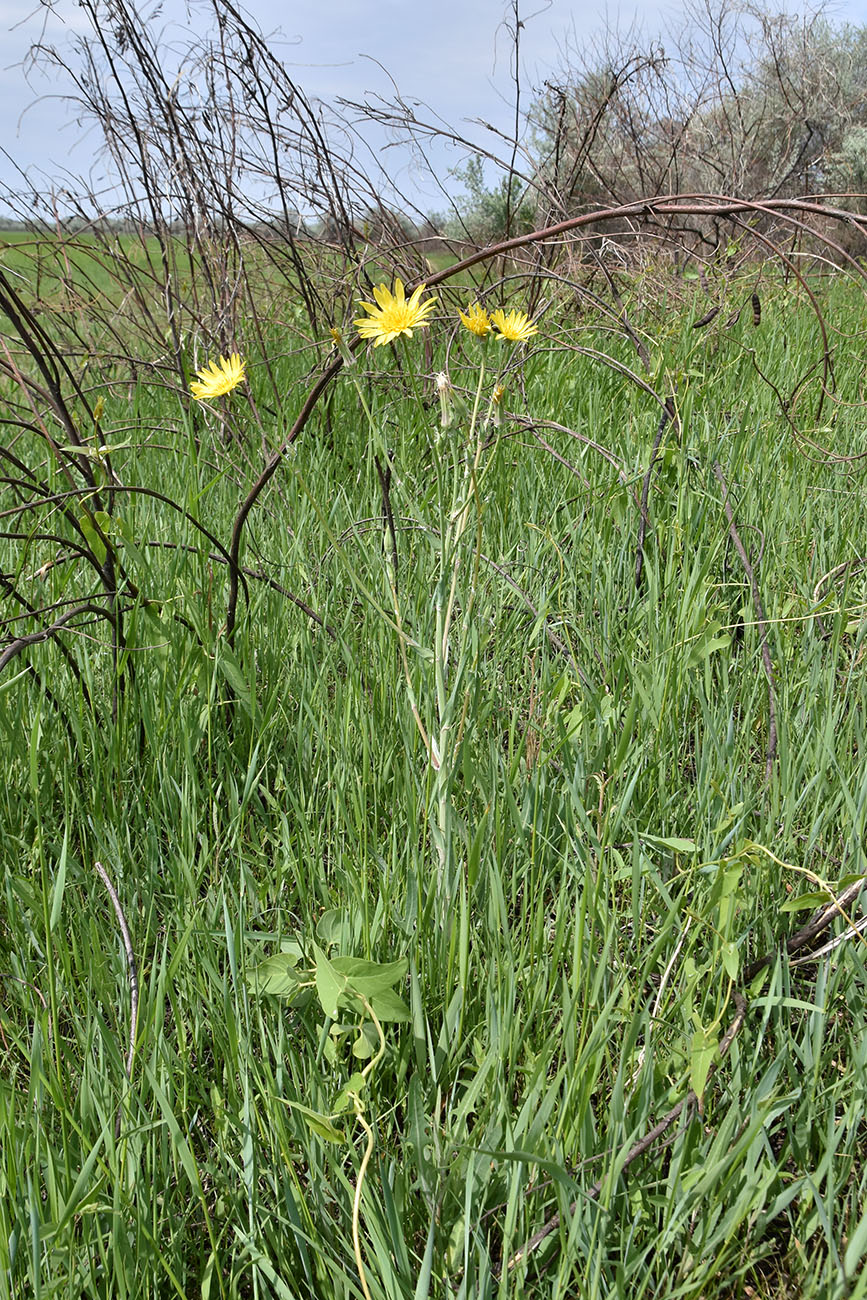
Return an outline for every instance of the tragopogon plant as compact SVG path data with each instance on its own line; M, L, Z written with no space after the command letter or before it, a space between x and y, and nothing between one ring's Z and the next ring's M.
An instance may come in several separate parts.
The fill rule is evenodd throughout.
M459 400L445 370L436 375L440 420L437 428L428 414L417 352L411 348L414 332L429 326L436 300L423 297L424 285L418 286L408 300L399 278L391 291L383 283L374 290L375 303L360 302L366 314L355 322L362 338L373 342L374 349L399 342L399 357L416 417L426 437L433 491L424 480L413 481L396 451L388 447L379 419L371 407L352 354L337 329L332 334L357 392L370 429L370 446L382 490L383 519L388 537L383 549L386 596L396 630L408 700L427 755L433 779L431 833L437 860L437 885L443 917L447 915L461 882L455 854L454 788L469 714L468 703L485 636L482 619L477 618L485 477L497 444L487 433L498 422L507 350L528 341L538 330L526 312L498 308L489 313L478 301L459 314L460 328L468 334L475 380ZM432 584L432 611L404 609L399 593L399 550L392 503L394 474L405 506L434 543L436 558ZM429 667L422 696L412 658ZM497 349L492 367L489 348Z

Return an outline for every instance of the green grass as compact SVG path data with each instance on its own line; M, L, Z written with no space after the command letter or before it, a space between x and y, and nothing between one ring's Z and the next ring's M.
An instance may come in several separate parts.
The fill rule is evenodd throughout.
M851 941L814 967L777 961L749 992L748 1018L695 1113L621 1175L622 1156L689 1088L696 1031L721 1035L733 1011L727 968L743 967L807 919L779 909L815 884L865 872L865 574L853 567L813 597L822 576L864 554L861 462L823 463L800 450L757 364L786 396L819 354L816 322L792 294L765 289L762 324L691 330L704 309L636 280L631 307L661 389L676 381L682 428L666 430L650 494L643 588L635 590L637 502L660 415L655 402L617 372L563 345L602 349L637 371L634 347L588 314L548 324L504 404L590 436L622 460L625 474L569 435L540 429L578 476L507 419L485 480L464 740L450 789L458 876L443 916L432 832L436 780L412 716L395 633L365 592L386 608L379 490L358 399L347 381L317 413L252 516L243 561L297 592L335 629L333 640L274 590L253 581L233 652L225 643L226 566L190 550L201 537L153 498L118 494L131 576L153 604L133 603L126 621L129 672L111 722L112 661L99 624L66 639L95 703L90 710L53 644L32 647L1 679L0 843L6 868L0 926L0 1297L360 1297L350 1221L364 1134L344 1115L345 1143L325 1142L289 1101L326 1114L358 1063L313 996L290 1002L260 991L253 973L280 950L409 962L399 989L411 1018L385 1026L388 1053L371 1078L368 1106L376 1143L362 1192L361 1241L373 1298L601 1297L865 1296L867 1067L863 944ZM136 443L115 456L118 478L167 493L222 540L263 456L300 405L308 353L277 360L286 408L234 442L176 392L103 378L105 440ZM379 348L367 391L393 453L402 618L420 647L432 643L437 572L436 495L430 444L437 408L423 418ZM794 416L803 433L846 455L867 450L860 400L862 300L850 285L818 284L834 333L837 393L815 425L820 373L808 379ZM721 466L770 622L780 743L767 783L768 695L749 585L728 534L714 463ZM3 566L38 604L82 594L93 580L72 563L30 579L59 549L39 541L5 545ZM125 1074L131 998L124 947L96 860L113 879L132 934L141 996L132 1081ZM436 720L431 661L409 647L409 672L425 726ZM498 1276L498 1268L558 1209L562 1224L529 1260Z

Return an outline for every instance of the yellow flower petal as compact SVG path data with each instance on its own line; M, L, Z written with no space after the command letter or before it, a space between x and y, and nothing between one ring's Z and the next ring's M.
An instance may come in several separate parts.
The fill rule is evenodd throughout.
M413 292L409 300L406 299L404 286L401 280L396 278L393 293L382 283L372 290L376 305L361 300L358 304L368 315L355 320L354 324L362 338L374 340L374 346L381 346L402 335L412 337L413 329L426 327L430 322L426 319L436 306L436 299L432 297L421 303L421 297L426 285L421 284Z
M487 313L477 301L468 306L466 315L459 311L459 316L465 328L480 338L485 338L491 329L491 320Z
M221 357L219 362L211 362L197 373L199 381L190 381L190 392L199 401L209 400L227 394L243 382L245 378L245 364L236 351L228 357Z
M538 332L538 328L526 313L512 310L507 315L501 308L491 313L491 321L498 334L499 338L514 342L521 342L525 341Z

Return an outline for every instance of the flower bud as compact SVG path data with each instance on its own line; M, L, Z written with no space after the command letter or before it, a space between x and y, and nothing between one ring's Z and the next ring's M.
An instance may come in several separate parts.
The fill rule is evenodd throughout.
M494 388L491 399L491 421L494 426L498 428L501 423L501 405L505 390L504 386L499 383Z
M435 379L441 414L440 424L442 429L447 429L454 421L454 405L452 385L446 372L438 372Z

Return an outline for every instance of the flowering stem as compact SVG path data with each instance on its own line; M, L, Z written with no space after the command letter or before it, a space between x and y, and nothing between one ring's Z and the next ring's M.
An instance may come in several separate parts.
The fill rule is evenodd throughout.
M385 569L395 626L398 632L399 651L412 714L426 751L431 761L435 761L435 752L432 740L428 735L420 713L415 695L406 649L407 635L404 630L397 591L397 576L392 563L386 562ZM387 451L380 427L374 416L363 390L355 369L346 367L357 393L369 427L374 445L387 459ZM418 401L421 400L415 387L415 377L411 367L409 367ZM375 608L379 608L377 602L371 601Z
M437 585L435 619L434 669L438 727L436 776L435 780L436 832L435 840L438 858L438 883L444 914L448 913L453 892L453 851L452 804L455 766L459 744L453 735L465 668L475 581L471 585L471 592L464 613L451 682L448 671L451 633L461 562L460 547L468 522L473 499L477 501L476 474L481 452L478 418L485 376L483 352L470 421L469 444L475 443L472 460L463 463L456 447L453 459L453 480L450 509L446 510L441 493L441 516L440 577ZM461 717L459 731L464 728Z

